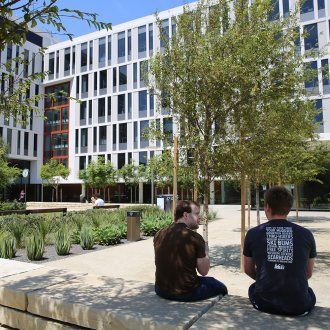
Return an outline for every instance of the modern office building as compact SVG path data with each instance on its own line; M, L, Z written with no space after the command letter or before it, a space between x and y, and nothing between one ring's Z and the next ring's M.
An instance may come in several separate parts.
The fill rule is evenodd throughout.
M45 100L38 108L44 110L45 120L31 119L32 123L27 127L19 127L12 118L8 121L1 119L2 135L10 146L10 158L29 163L31 171L30 183L40 184L38 173L41 163L50 159L56 159L65 164L72 170L67 182L63 182L63 200L78 201L81 190L81 181L78 174L92 161L102 156L116 168L121 168L124 164L134 160L135 164L145 164L154 153L160 153L163 147L161 142L153 142L146 140L143 133L153 120L168 133L175 130L172 119L165 110L157 113L156 98L149 93L142 79L146 61L163 46L160 39L155 14L114 26L110 31L102 30L67 41L49 45L44 58L44 69L50 75L37 87L47 93L57 93L57 98ZM314 68L320 69L318 78L306 83L306 87L310 92L311 98L316 99L316 106L322 110L316 120L319 124L318 130L321 140L330 140L330 80L328 75L322 75L329 67L329 54L330 0L306 0L303 4L300 15L301 22L300 26L301 36L300 49L302 53L314 49L326 49L321 57L305 59ZM162 22L162 27L170 38L175 27L175 17L181 14L184 7L179 7L166 11L160 12L158 16ZM290 0L280 0L275 8L279 15L286 16L295 3ZM219 184L212 195L215 202L225 202L225 187ZM148 201L147 184L144 190L140 184L140 201ZM2 53L2 61L8 59L8 53L15 51L8 46L7 51ZM32 43L27 50L31 56L36 45ZM66 91L71 98L64 97L60 90ZM222 190L221 197L217 198L217 189ZM39 60L34 70L41 69Z

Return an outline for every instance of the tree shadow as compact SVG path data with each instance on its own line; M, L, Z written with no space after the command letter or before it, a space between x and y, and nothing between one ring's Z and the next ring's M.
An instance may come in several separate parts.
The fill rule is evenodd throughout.
M217 246L212 246L210 249L210 254L209 252L211 263L211 267L222 266L226 268L239 269L240 267L240 245L236 244L237 245Z
M297 221L295 216L288 216L287 220L288 219L291 222L293 222L299 225L300 222L323 222L330 221L330 217L320 216L311 216L299 215L298 220L299 221Z

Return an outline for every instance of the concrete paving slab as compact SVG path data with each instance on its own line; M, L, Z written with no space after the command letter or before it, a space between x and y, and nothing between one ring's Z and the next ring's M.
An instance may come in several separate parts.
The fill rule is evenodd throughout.
M39 269L45 267L45 265L39 265L31 263L28 263L11 260L0 258L0 279L9 276L21 273L27 272L32 270Z
M80 328L65 325L54 321L44 319L39 317L10 308L6 307L0 306L0 323L14 329L34 330L38 329L39 330L71 330L75 329L76 330ZM10 329L3 327L0 325L0 329Z
M191 329L206 329L210 330L225 329L310 329L330 329L330 308L316 307L310 315L302 317L285 317L263 313L256 310L250 304L249 299L238 296L229 296L231 295L225 297L218 302L191 327Z
M22 273L17 274L0 279L0 305L9 307L24 311L27 309L27 293L42 289L50 286L69 281L78 277L84 276L86 274L69 271L56 269L46 267L36 269Z
M188 303L183 304L162 299L155 295L153 285L134 281L89 275L82 278L78 278L65 284L51 286L28 294L28 311L33 314L93 329L150 329L186 329L219 300L219 297L200 302Z

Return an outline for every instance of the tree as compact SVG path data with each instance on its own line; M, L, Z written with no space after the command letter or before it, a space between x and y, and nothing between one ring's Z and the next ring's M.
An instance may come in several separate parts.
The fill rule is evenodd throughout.
M125 164L122 168L118 170L118 178L123 180L125 185L129 187L131 192L130 201L132 204L133 196L133 188L137 187L139 183L138 171L138 167L133 163L135 162L130 162L132 163Z
M154 56L150 63L150 73L155 79L149 79L149 84L160 100L160 106L169 108L179 127L180 145L186 145L187 149L193 150L194 158L198 159L198 172L203 181L204 206L207 212L210 183L214 178L228 176L238 179L241 183L241 247L243 248L245 236L245 184L247 175L252 178L258 168L260 174L265 168L272 168L268 172L270 180L278 179L280 171L274 169L274 155L279 156L287 155L299 144L315 138L313 120L315 113L312 103L307 100L304 84L307 78L303 63L303 59L296 51L296 41L299 37L297 16L294 12L286 18L280 19L274 15L274 8L270 0L255 0L250 5L248 0L227 1L223 0L199 2L193 9L186 7L183 14L179 16L174 34L162 51ZM204 237L207 241L207 226L204 226ZM161 20L158 28L164 32ZM166 29L162 37L166 40Z
M4 188L20 175L21 171L21 170L15 167L8 164L7 155L7 147L3 141L4 140L0 139L0 188Z
M46 181L47 185L51 186L55 189L56 195L56 202L58 202L58 190L61 180L66 180L68 177L70 173L70 169L61 163L60 163L55 160L50 160L50 161L42 165L40 169L40 175L41 179Z
M89 163L86 169L79 172L79 178L85 182L86 186L98 189L104 189L104 196L105 194L105 188L110 185L113 185L117 180L117 173L112 166L110 161L105 163L104 157L99 157L97 161L93 161Z
M66 28L62 21L65 18L75 19L80 21L84 21L91 26L99 30L104 28L111 29L111 24L97 21L97 14L82 12L76 9L60 8L57 4L59 0L1 0L0 5L0 53L8 45L16 44L20 46L24 45L28 31L40 25L45 25L56 29L57 34L64 35L71 39L73 36ZM24 56L24 52L7 61L7 63L1 64L2 78L2 89L0 93L0 112L7 118L12 115L24 123L25 123L30 113L36 110L34 104L46 96L42 94L30 96L29 90L32 83L43 79L48 72L36 72L28 76L23 68L27 66L29 62ZM39 52L32 56L40 58L40 62L46 48L41 48ZM55 95L50 95L50 97L55 97Z

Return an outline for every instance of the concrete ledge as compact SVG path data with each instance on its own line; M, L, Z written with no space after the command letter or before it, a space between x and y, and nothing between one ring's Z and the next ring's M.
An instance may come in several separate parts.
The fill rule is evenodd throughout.
M219 297L195 303L182 303L167 301L156 296L152 285L147 283L128 281L104 277L88 276L70 281L65 284L48 287L28 294L28 311L33 314L92 329L163 329L187 329L204 313L218 301Z
M17 309L22 311L26 311L28 302L27 299L27 293L37 291L43 288L68 281L86 274L75 272L71 272L64 270L58 270L46 267L37 269L34 269L0 279L0 305Z
M77 327L73 327L56 322L31 315L11 308L0 306L0 324L4 324L9 327L17 329L32 330L65 330L78 329ZM2 329L1 325L0 329Z
M330 321L330 308L316 307L310 315L303 317L285 317L263 313L254 309L250 303L248 298L244 298L239 296L230 296L230 295L223 298L220 302L216 304L191 327L191 329L206 329L210 330L223 329L304 329L329 329Z

